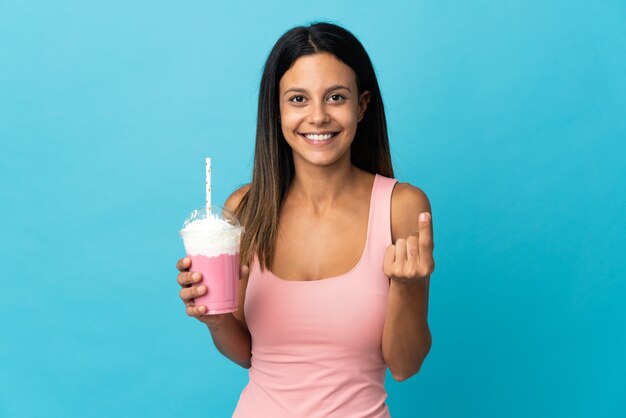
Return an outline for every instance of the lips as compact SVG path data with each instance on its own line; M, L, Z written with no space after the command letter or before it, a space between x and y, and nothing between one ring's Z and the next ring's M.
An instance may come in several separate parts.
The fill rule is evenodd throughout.
M319 133L300 133L301 137L302 136L309 141L320 142L328 141L329 140L335 137L338 133L339 132L321 132Z

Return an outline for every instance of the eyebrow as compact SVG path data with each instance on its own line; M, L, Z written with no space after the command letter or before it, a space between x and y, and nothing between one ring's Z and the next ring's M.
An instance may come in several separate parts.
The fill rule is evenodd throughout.
M338 90L343 89L349 91L347 92L351 92L351 90L349 87L342 85L334 85L327 89L326 89L325 93L327 93L334 90ZM295 87L289 89L283 93L283 96L290 92L299 92L306 93L307 91L306 89L302 88Z

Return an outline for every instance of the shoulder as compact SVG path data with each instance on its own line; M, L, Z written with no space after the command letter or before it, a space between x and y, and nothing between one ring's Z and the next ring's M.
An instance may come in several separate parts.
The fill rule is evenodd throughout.
M229 196L224 205L224 207L233 212L235 211L248 191L250 190L251 184L247 184L242 186L237 189Z
M430 205L429 200L425 192L419 188L408 183L403 183L397 182L393 190L392 197L392 205L397 205L399 209L406 206L417 208L419 208L430 211Z
M420 212L428 212L432 214L429 200L425 192L419 188L408 183L397 183L393 190L391 201L391 217L392 235L394 243L397 238L402 238L418 231L418 217Z

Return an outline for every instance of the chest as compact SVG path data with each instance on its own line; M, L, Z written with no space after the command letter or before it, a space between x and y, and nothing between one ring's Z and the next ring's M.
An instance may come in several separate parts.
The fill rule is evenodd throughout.
M305 216L287 212L281 216L273 262L270 268L275 275L286 280L298 280L303 281L320 280L337 276L349 272L360 260L366 244L368 229L368 207L364 205L347 210L339 211L323 216Z
M367 354L376 353L380 350L388 300L389 282L380 269L374 268L368 263L359 265L349 276L310 282L291 282L259 273L257 265L251 273L245 305L245 312L249 328L256 348L271 347L273 353L288 353L292 355L316 352L341 351L354 354L359 353Z

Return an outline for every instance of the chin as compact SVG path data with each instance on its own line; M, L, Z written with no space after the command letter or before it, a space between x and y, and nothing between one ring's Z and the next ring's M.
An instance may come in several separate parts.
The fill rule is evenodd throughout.
M343 156L338 157L333 155L333 157L323 158L300 158L307 164L324 167L332 166L338 164L342 160ZM349 159L349 154L348 157Z

